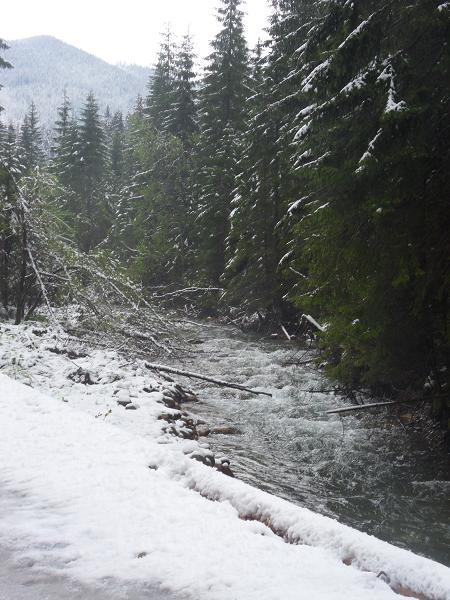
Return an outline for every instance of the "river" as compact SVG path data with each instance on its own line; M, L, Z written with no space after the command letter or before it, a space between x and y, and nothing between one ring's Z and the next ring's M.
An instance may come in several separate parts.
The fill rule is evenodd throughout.
M188 383L199 393L200 403L189 406L189 410L212 426L228 425L238 429L239 433L228 435L211 434L207 440L217 455L228 455L235 475L253 485L397 545L450 566L450 457L431 451L422 436L391 416L383 409L375 413L344 416L327 415L326 410L350 405L350 401L331 393L310 393L303 390L330 389L330 383L312 364L300 366L289 365L295 352L305 360L313 356L311 351L295 348L287 342L263 339L243 334L231 327L191 325L187 333L194 338L196 353L183 363L191 370L273 392L273 398L239 392L192 380Z

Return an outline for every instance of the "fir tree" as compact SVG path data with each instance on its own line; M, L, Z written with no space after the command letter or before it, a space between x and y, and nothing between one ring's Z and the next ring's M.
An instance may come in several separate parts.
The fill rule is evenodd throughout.
M0 57L0 69L5 69L12 68L12 65L8 62L1 56ZM0 38L0 52L2 52L8 49L8 45L6 44L2 38ZM3 109L0 105L0 113L1 113ZM2 87L0 83L0 91Z
M124 175L124 156L125 130L122 112L118 111L111 118L110 152L109 150L111 170L116 181L121 182Z
M149 93L146 100L146 114L151 125L160 131L171 131L172 122L171 115L171 110L174 102L175 84L175 52L170 28L168 27L161 43L156 66L153 74L149 82Z
M222 0L222 4L218 11L218 19L222 28L212 43L213 51L209 58L205 76L202 83L200 102L200 138L198 150L197 197L197 213L199 257L199 268L207 282L218 283L225 269L225 245L229 230L229 218L238 169L238 164L240 149L240 137L245 128L246 122L245 102L248 94L248 53L243 28L243 14L240 8L241 0Z
M308 280L302 283L294 296L298 305L320 311L331 324L324 339L336 364L335 373L353 383L359 381L398 388L420 383L431 371L439 381L438 371L449 361L448 244L449 211L442 199L449 195L447 169L450 138L442 124L450 122L448 87L450 60L446 45L450 29L449 15L439 2L424 0L416 2L382 3L366 0L357 3L335 2L324 5L323 15L316 22L300 55L303 77L300 91L308 108L299 113L295 123L296 169L304 184L306 201L302 218L295 227L297 264L308 267Z
M28 173L42 162L43 158L42 143L42 136L39 124L39 118L35 104L32 102L28 112L25 116L20 131L20 149L22 165L24 172Z
M106 136L99 113L98 105L92 91L88 95L80 117L76 159L80 164L80 175L76 191L80 199L80 207L78 233L80 246L83 251L88 252L105 238L110 217L110 208L103 192L104 177L107 160Z
M185 35L183 41L175 61L176 66L172 107L169 112L169 128L172 133L181 139L185 147L192 148L194 141L194 137L198 130L198 124L196 100L197 100L196 83L196 74L194 70L194 57L192 41L189 35Z

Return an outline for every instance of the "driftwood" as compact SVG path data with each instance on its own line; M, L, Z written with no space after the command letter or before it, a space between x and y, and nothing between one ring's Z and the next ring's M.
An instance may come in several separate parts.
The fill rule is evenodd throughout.
M401 404L405 403L405 401L386 401L388 402L383 402L364 404L347 407L336 409L326 411L326 414L340 414L355 411L373 408L383 407Z
M309 322L310 324L311 325L319 331L323 333L326 329L318 323L311 315L304 314L301 316L301 320L305 320Z
M215 379L207 376L162 365L145 362L145 365L147 369L171 373L177 375L201 380L212 383L221 387L226 387L248 392L257 395L263 395L272 397L272 394L267 392L259 391L251 389L239 384L231 383Z
M291 336L283 325L281 325L281 328L283 332L288 340L289 341L291 341Z

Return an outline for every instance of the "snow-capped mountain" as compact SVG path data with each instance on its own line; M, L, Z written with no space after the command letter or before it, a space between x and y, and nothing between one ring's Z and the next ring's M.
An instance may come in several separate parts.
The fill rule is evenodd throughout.
M7 42L10 47L4 54L4 58L15 68L0 72L0 83L4 86L0 93L0 104L5 110L2 114L2 121L21 121L32 100L36 104L42 125L51 126L55 120L57 107L60 105L65 89L77 113L91 89L104 111L108 105L113 113L117 108L125 112L134 105L138 94L144 95L152 69L135 65L112 65L86 52L50 36L38 36Z

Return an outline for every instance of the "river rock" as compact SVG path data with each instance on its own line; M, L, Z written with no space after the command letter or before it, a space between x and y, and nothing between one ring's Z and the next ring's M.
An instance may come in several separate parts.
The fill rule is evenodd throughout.
M139 407L140 406L136 403L131 403L131 402L127 404L125 408L127 409L125 410L137 410Z
M208 426L204 424L198 424L196 428L197 432L197 435L200 437L206 437L210 434L210 430Z
M212 452L204 449L199 448L190 454L188 458L201 462L207 466L215 467L215 460L214 456Z
M130 401L132 400L126 399L119 399L118 401L117 399L117 404L121 406L126 407L133 402Z
M93 377L90 372L80 367L75 371L74 371L68 375L68 378L76 383L81 383L85 385L92 385L96 383Z
M230 460L226 457L216 458L216 470L230 477L234 477L234 473L232 471L230 467Z
M232 426L224 425L223 426L219 426L215 427L211 430L211 433L216 434L227 435L231 435L240 433L240 431L236 428Z

